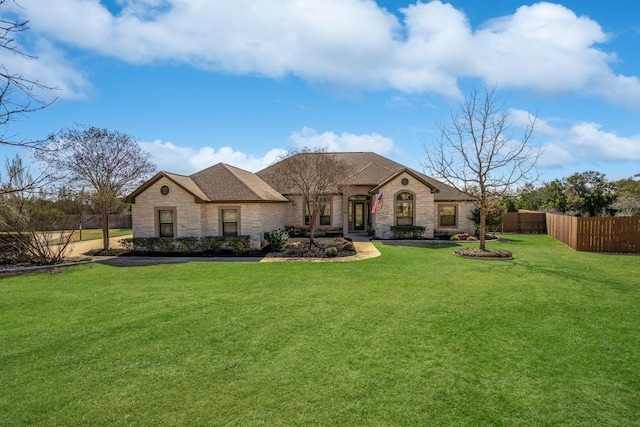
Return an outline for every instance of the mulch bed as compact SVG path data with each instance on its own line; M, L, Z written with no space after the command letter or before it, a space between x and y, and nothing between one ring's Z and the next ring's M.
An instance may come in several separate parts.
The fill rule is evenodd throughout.
M288 239L282 251L271 251L268 246L262 250L251 250L240 253L234 253L227 250L214 253L191 253L173 252L169 253L153 252L143 252L127 251L120 249L114 249L104 250L98 249L87 252L86 255L93 256L143 256L166 257L199 257L271 257L294 258L327 258L351 256L357 254L352 242L341 237L325 237L315 238L313 244L310 244L309 239L305 237L298 237ZM328 249L335 248L335 250Z
M328 258L352 256L356 254L356 250L352 242L341 237L327 238L328 237L315 238L314 243L310 243L309 238L292 238L288 239L282 251L274 252L269 252L266 257L299 258ZM336 248L334 250L329 248Z
M472 247L467 247L454 250L454 254L465 258L487 260L509 260L513 259L513 255L511 251L507 250L499 249L488 249L482 250L478 248Z

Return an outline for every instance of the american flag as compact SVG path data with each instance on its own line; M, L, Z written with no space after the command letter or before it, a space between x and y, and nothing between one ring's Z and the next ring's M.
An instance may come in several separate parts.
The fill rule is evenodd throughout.
M382 204L383 194L385 193L381 193L374 203L371 209L371 212L373 215Z

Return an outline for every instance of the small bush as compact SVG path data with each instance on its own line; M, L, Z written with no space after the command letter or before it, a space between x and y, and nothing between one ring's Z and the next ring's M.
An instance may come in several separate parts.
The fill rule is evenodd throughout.
M235 236L233 237L224 237L225 241L224 247L228 248L235 254L240 254L245 252L250 249L250 236Z
M354 244L351 242L347 241L343 246L342 249L348 251L356 251Z
M284 229L277 229L270 232L264 232L264 238L270 245L273 251L281 251L284 246L285 246L286 242L289 238L289 232Z
M204 236L199 239L199 251L207 253L214 253L218 252L221 248L224 242L220 237L216 236Z
M177 249L178 252L187 253L194 253L199 251L200 241L199 237L181 237L176 239Z
M327 247L325 251L325 255L328 257L336 257L338 253L338 249L335 247Z
M172 238L162 237L160 238L154 238L154 248L157 252L166 253L170 253L175 251L175 240Z
M400 239L421 239L425 231L425 227L419 226L401 225L403 226L391 226L391 230L393 238Z

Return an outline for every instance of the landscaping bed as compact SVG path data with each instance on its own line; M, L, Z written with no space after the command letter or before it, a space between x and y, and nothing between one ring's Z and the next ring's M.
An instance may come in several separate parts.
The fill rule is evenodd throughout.
M356 254L356 250L352 242L342 237L319 237L314 239L314 243L310 243L308 237L297 237L288 239L281 251L273 251L269 245L259 250L254 249L238 251L227 249L221 249L214 251L188 252L176 251L167 252L153 251L141 251L121 249L113 249L105 250L97 249L86 253L91 256L137 256L160 257L273 257L296 258L329 258L351 256Z

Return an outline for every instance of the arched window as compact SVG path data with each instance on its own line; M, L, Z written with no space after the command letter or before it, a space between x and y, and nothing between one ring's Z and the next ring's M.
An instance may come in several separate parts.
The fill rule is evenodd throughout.
M396 195L396 225L413 225L414 211L414 198L413 194L407 192L403 192Z

